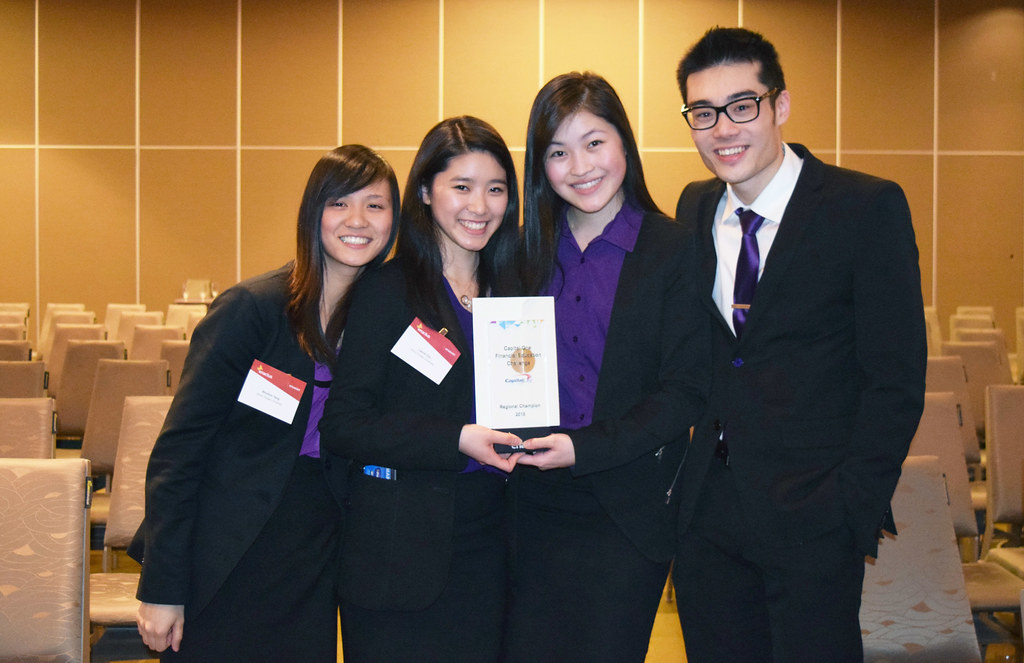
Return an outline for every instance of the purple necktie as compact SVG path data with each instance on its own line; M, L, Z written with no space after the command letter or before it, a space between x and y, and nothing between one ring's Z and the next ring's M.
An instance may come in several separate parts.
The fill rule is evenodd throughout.
M760 258L756 234L765 219L750 209L737 208L743 235L735 275L733 303L732 307L734 327L737 338L741 336L742 330L746 320L747 312L753 299L755 290L757 284Z

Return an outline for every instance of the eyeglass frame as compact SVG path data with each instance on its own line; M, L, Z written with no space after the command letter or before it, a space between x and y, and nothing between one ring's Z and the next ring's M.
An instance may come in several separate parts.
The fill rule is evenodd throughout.
M769 99L783 90L777 87L757 96L743 97L733 100L722 106L704 105L689 107L685 102L681 107L680 111L686 122L691 129L697 131L709 130L715 127L723 113L735 124L742 124L752 122L760 117L760 104L762 100ZM753 101L757 108L757 114L752 118L748 120L737 121L728 113L727 107L742 101ZM706 127L700 128L693 127L689 117L689 113L697 109L714 110L716 113L715 119L712 124Z

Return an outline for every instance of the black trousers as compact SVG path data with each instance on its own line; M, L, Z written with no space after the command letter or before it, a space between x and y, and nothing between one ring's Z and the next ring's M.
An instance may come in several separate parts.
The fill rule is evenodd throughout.
M340 540L341 510L328 488L319 460L300 456L287 484L281 502L251 546L208 605L196 615L186 613L180 650L177 654L168 649L161 656L162 661L224 663L229 661L278 663L292 661L335 663L337 659L337 607L335 585L337 550Z
M845 526L793 546L771 547L752 541L736 493L731 472L719 459L713 459L690 528L682 533L673 568L673 578L688 662L693 663L804 663L811 661L862 663L863 657L859 618L859 611L864 572L864 555L858 552L851 532Z
M514 471L511 504L512 542L512 578L510 612L505 645L506 663L644 663L653 624L668 574L669 563L653 562L641 553L609 517L584 480L572 480L566 470L545 475L526 467Z
M498 661L506 601L507 555L505 533L505 476L481 470L459 476L455 493L455 538L448 583L440 596L427 609L415 611L371 610L343 600L341 606L342 644L345 663L488 663Z

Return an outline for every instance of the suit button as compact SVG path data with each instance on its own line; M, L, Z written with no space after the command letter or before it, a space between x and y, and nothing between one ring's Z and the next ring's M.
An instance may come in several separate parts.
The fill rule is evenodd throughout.
M720 421L716 419L713 423L713 427L714 431L719 432L721 432L722 428L722 425Z
M744 362L742 358L736 357L738 358L733 359L731 363L732 363L733 366L738 368L743 366Z

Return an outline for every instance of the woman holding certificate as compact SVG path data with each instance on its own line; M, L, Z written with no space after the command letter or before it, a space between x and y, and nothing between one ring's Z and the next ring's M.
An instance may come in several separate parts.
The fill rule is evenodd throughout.
M146 485L146 515L135 540L144 539L137 622L144 642L168 661L285 661L334 662L337 657L336 561L347 464L321 456L317 425L331 380L331 369L348 311L346 293L368 265L377 266L388 253L398 228L398 182L390 165L375 152L361 145L346 145L326 153L312 169L298 213L296 260L281 268L246 280L221 293L194 332L178 389L150 457Z
M514 164L503 140L489 124L469 116L444 120L427 133L415 158L407 182L395 258L362 281L353 296L350 323L335 371L346 378L333 385L320 428L325 447L352 460L339 578L345 663L425 660L474 663L496 661L500 653L507 577L504 519L506 474L515 463L495 453L492 444L520 442L517 437L475 424L471 309L474 296L513 294L519 207Z
M551 295L555 300L561 426L545 437L525 440L524 447L537 452L519 457L512 479L512 581L505 656L510 663L544 660L624 663L643 662L674 547L672 492L686 447L689 429L704 408L709 354L708 322L693 289L693 248L682 227L662 215L648 193L635 140L622 104L612 87L598 75L571 73L552 78L537 94L529 119L524 178L524 229L521 270L528 295Z

